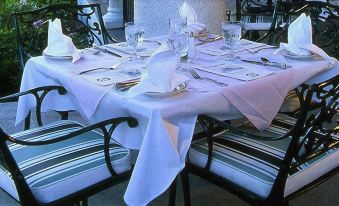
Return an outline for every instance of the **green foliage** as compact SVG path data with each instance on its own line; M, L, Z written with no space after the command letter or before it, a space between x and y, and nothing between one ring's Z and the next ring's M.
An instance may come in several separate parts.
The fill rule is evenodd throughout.
M45 6L51 4L72 2L72 0L27 0L27 4L24 5L20 4L20 0L0 0L0 96L2 96L18 91L20 83L22 72L19 66L18 57L17 41L13 27L12 21L12 17L11 13L15 11L20 11L29 10Z

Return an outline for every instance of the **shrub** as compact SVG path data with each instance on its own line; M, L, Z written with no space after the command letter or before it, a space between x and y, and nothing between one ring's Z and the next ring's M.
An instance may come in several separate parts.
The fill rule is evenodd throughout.
M27 3L24 5L20 4L20 0L0 0L0 97L18 91L20 83L22 72L19 66L18 58L18 54L17 43L15 33L12 22L12 17L11 13L15 11L20 11L29 10L45 6L51 4L71 2L75 0L27 0Z

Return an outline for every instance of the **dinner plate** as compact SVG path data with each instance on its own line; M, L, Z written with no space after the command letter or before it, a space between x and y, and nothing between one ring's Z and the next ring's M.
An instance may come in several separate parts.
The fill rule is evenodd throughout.
M299 60L312 59L316 57L317 56L318 56L317 54L313 53L309 55L297 55L292 53L285 50L281 50L283 51L278 52L282 55L288 58L293 59Z
M158 98L163 98L173 96L178 94L184 91L184 90L187 86L188 85L184 82L176 86L174 90L170 92L150 92L144 93L148 96Z
M135 55L142 57L148 57L152 55L161 44L160 42L156 41L149 40L145 40L137 49L137 54ZM131 55L133 52L131 48L130 49L126 42L122 42L124 43L118 43L111 45L106 45L107 48Z
M70 60L74 58L71 56L57 56L51 55L44 53L43 52L43 56L44 56L49 59L56 60Z

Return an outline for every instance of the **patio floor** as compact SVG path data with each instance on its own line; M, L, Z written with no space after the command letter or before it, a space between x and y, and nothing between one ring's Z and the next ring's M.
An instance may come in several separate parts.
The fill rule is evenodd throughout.
M196 206L211 205L224 205L241 206L248 205L235 196L195 176L191 176L192 205ZM318 206L320 205L335 206L339 205L338 189L339 187L339 173L325 183L301 196L292 200L290 206ZM123 196L128 182L125 182L95 195L89 199L89 205L100 206L124 205ZM0 125L6 132L11 133L21 130L22 126L14 127L14 123L16 111L16 103L7 103L0 106ZM20 205L0 189L0 206L17 206ZM148 205L153 206L162 206L167 204L168 198L168 191L167 191ZM58 115L51 112L44 115L44 122L50 122L58 119ZM180 184L179 183L178 188L177 205L183 205L183 197ZM79 115L75 112L70 115L70 119L79 121L83 121Z

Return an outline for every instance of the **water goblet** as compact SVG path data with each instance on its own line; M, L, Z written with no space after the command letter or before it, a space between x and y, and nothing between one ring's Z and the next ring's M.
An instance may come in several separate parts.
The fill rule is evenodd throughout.
M132 50L132 60L133 62L136 60L137 48L139 46L142 44L144 38L143 36L144 32L142 28L138 26L133 22L128 22L126 23L125 24L125 36L127 44Z
M187 17L172 17L174 18L170 18L169 22L170 28L170 34L182 34L186 33L187 27Z
M225 50L230 50L230 52L225 58L226 61L233 61L239 58L235 54L235 50L238 43L241 38L242 27L240 21L227 21L222 23L222 33L224 41L225 46Z
M187 72L185 68L183 66L183 62L184 64L187 60L188 50L188 37L186 33L182 34L174 34L170 35L168 42L170 47L175 51L180 58L180 62L176 70L180 73L184 73Z

